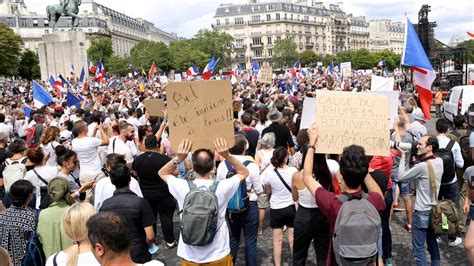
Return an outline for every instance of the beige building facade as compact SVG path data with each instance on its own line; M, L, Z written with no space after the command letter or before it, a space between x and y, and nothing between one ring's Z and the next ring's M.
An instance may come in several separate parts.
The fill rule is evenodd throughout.
M405 33L404 35L405 27L404 23L400 22L393 22L389 20L383 19L385 20L373 20L369 21L369 51L374 52L381 51L387 49L397 54L402 54L403 50L404 41Z

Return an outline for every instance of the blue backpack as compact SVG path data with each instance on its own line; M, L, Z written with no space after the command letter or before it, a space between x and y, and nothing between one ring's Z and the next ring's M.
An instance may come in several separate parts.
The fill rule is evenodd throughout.
M36 229L34 229L29 236L26 248L25 254L22 259L22 266L41 266L45 265L46 261L46 257L42 247L42 245L39 239ZM38 220L39 212L37 212L36 218L36 222Z
M228 203L227 210L231 213L238 213L244 211L248 208L249 204L249 198L247 192L247 187L245 179L244 178L239 185L239 187ZM225 162L228 172L226 176L226 179L232 177L237 174L236 170L235 169L230 163L230 162L226 160ZM247 160L243 162L244 166L248 166L251 162L252 161Z

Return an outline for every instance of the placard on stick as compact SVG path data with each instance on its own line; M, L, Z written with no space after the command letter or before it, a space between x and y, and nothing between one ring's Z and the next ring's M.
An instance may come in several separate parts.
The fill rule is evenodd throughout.
M359 145L364 147L367 155L389 155L390 128L389 115L390 109L389 98L383 95L371 93L357 93L322 91L318 91L317 95L316 114L316 121L319 131L319 136L316 148L316 153L337 154L341 154L344 148L353 144Z
M217 138L225 138L230 149L234 144L234 125L232 103L232 90L230 81L203 81L172 83L168 84L167 89L167 97L169 124L171 143L173 150L178 150L180 141L187 138L193 142L193 150L204 148L214 149L213 141Z
M147 99L143 101L146 108L146 110L149 114L151 116L157 116L162 117L164 116L163 112L165 109L165 105L164 100L160 99Z
M259 77L258 81L262 83L271 84L273 83L273 76L272 67L262 67L259 72Z

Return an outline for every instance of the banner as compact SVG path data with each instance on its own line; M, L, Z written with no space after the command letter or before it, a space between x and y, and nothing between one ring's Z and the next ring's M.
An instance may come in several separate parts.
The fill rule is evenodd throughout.
M317 95L316 110L316 120L319 130L319 136L316 148L316 153L333 154L341 154L344 148L353 144L364 147L367 155L388 155L390 139L389 100L387 96L380 95L373 93L355 93L328 91L318 91Z
M351 66L351 62L343 62L345 63L341 63L340 66L341 69L340 70L344 77L349 77L352 73Z
M259 71L259 76L258 81L262 83L271 84L273 83L273 74L272 67L261 67Z
M393 91L394 85L394 77L391 77L387 78L374 75L372 75L371 84L371 91L375 92L386 91Z
M181 140L188 139L193 142L193 150L204 148L214 149L213 141L217 138L225 138L230 149L234 144L234 128L232 87L229 80L225 81L201 81L174 83L170 83L167 87L167 99L169 126L172 149L177 151Z
M308 129L315 120L316 106L316 98L306 97L305 98L303 104L303 108L301 120L300 125L300 130L303 129Z

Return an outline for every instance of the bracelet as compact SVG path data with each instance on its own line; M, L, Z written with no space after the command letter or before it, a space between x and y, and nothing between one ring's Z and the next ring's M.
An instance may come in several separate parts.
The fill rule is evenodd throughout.
M177 161L179 160L175 158L172 160L174 165L177 166L182 162Z
M311 148L315 150L315 146L312 145L308 145L307 148L309 150Z

